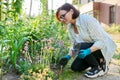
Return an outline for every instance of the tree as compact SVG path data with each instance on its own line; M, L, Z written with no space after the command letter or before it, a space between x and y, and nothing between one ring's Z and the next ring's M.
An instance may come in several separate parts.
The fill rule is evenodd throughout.
M1 16L3 16L2 13L2 4L3 0L0 0L0 21L1 21L3 17Z
M31 0L30 5L30 9L29 16L31 16L32 4L32 0Z
M72 3L73 5L77 5L79 1L80 0L73 0Z
M2 20L10 18L14 20L17 20L18 19L18 15L21 14L22 10L22 0L0 0L0 20Z

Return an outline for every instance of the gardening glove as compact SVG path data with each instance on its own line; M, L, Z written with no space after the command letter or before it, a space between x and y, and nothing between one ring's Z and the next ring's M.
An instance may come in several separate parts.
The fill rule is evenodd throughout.
M66 58L68 60L70 60L71 56L67 54L67 55L63 57Z
M87 55L91 54L91 51L89 47L88 49L84 49L80 50L80 54L79 52L78 56L80 59L84 59Z
M64 68L70 59L72 57L69 55L65 55L67 56L62 57L59 61L56 66L59 68Z

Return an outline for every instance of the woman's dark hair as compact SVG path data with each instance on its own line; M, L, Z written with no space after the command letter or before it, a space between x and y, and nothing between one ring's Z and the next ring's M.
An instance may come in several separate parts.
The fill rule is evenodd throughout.
M58 14L60 10L64 10L68 12L69 11L71 10L69 9L73 9L74 12L72 16L72 19L76 19L79 15L80 12L72 5L68 3L63 4L61 7L58 8L56 14L56 18L60 21L58 17Z

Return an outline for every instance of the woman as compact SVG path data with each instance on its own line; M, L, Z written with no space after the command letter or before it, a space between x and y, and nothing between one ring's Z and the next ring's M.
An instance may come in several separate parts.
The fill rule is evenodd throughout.
M112 39L109 36L102 28L98 21L94 18L91 16L84 14L80 14L78 10L70 4L69 3L65 3L65 4L58 8L58 9L56 13L56 18L61 22L67 25L68 33L69 33L72 45L73 46L74 46L75 43L79 43L80 45L80 49L79 53L74 61L71 66L71 69L74 71L80 71L78 72L85 70L89 67L91 67L91 69L86 72L85 75L86 77L93 78L104 75L108 70L108 67L107 67L111 58L112 58L116 49L116 46ZM73 52L74 48L72 47L69 51L69 52L66 56L62 57L58 64L65 66L70 58L75 54Z

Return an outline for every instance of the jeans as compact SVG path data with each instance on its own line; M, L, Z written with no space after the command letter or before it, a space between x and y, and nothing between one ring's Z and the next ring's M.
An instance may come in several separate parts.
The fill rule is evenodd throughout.
M89 55L88 55L83 59L81 59L77 56L75 60L73 62L71 66L71 69L74 71L79 71L79 72L84 70L88 68L89 67L93 67L91 68L96 67L98 67L100 64L100 59L102 58L104 61L104 58L102 54L101 50L98 50L94 52ZM81 50L82 49L86 49L91 47L93 44L94 43L81 43L80 46L81 44L80 49Z

